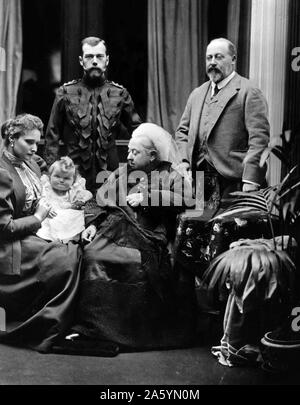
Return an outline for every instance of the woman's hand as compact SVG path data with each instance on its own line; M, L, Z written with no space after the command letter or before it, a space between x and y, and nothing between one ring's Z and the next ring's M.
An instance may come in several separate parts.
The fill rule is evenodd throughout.
M129 194L126 198L126 200L130 206L135 207L141 204L144 199L144 197L143 193L131 193L133 194Z
M34 216L41 222L43 222L46 217L49 216L50 218L55 216L56 214L53 210L50 204L47 203L45 199L42 198L38 203L35 211Z
M90 225L82 232L81 236L82 240L87 243L91 242L94 238L96 234L96 227L94 225Z
M48 216L50 219L55 217L57 216L57 212L50 206L50 210L49 211Z

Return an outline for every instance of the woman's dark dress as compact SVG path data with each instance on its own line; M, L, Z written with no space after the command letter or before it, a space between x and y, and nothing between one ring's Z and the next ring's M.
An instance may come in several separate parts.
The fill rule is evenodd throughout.
M175 225L176 215L184 207L174 207L174 184L184 181L179 174L172 181L170 196L171 207L145 207L132 208L128 206L119 208L114 201L103 207L95 208L97 228L96 238L84 248L83 273L80 289L80 299L76 314L78 318L73 330L94 339L115 342L123 349L147 349L177 347L191 344L194 336L195 305L193 284L181 283L182 277L171 265L167 248L166 225ZM120 190L120 180L126 171L126 166L116 176L109 186L117 185ZM160 172L169 175L171 166L163 163L159 168Z

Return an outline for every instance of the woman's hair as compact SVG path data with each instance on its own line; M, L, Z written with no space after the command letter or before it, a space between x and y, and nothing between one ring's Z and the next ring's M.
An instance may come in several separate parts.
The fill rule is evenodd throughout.
M158 151L155 145L150 137L145 134L141 134L141 135L133 137L132 138L133 140L138 139L138 140L143 147L149 152L154 151L158 154Z
M174 140L170 134L165 130L161 127L155 124L151 123L141 123L138 128L133 131L131 139L134 140L140 140L141 144L147 149L151 149L156 151L158 160L163 161L167 161L177 166L181 161L180 155L178 151L177 146Z
M42 133L44 125L40 118L36 116L28 114L17 115L14 119L10 119L4 122L1 128L1 135L4 140L4 146L8 146L12 138L13 139L17 139L21 136L25 134L25 132L37 129Z
M56 169L57 169L64 173L72 173L74 176L74 182L77 176L77 169L72 159L67 156L63 156L65 157L62 157L51 165L49 169L49 176L51 176L55 168Z

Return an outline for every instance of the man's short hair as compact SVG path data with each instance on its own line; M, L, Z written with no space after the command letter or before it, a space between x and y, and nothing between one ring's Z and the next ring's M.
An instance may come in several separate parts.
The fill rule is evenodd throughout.
M236 47L232 42L225 38L221 38L216 38L210 41L209 45L213 42L218 41L222 41L227 43L229 52L231 56L237 56L237 51Z
M106 44L104 40L98 37L97 37L92 36L84 38L81 42L81 43L82 48L84 44L87 44L91 46L95 46L99 44L99 43L103 43L106 49L106 53L108 56L108 49Z

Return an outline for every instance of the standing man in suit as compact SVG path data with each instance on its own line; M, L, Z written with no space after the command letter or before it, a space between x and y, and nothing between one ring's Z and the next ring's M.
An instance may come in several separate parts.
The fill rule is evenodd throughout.
M67 150L67 154L79 167L81 174L87 181L87 186L92 192L97 189L96 178L99 171L106 170L113 171L118 167L119 161L115 139L119 136L122 124L130 134L141 124L141 120L135 109L132 99L129 93L123 86L107 80L107 70L109 62L109 57L105 41L97 37L88 37L82 40L82 53L79 57L79 62L83 69L83 77L65 84L59 88L53 106L46 133L45 159L50 166L61 154L59 140L63 141Z
M206 58L206 71L210 80L194 90L190 95L175 136L182 158L183 165L189 170L204 170L205 174L215 179L214 185L218 187L220 196L224 198L232 191L238 190L249 191L257 190L264 185L266 168L259 165L261 155L269 140L269 128L267 103L261 91L248 80L235 72L236 58L236 47L228 40L224 38L219 38L211 41L207 47Z

